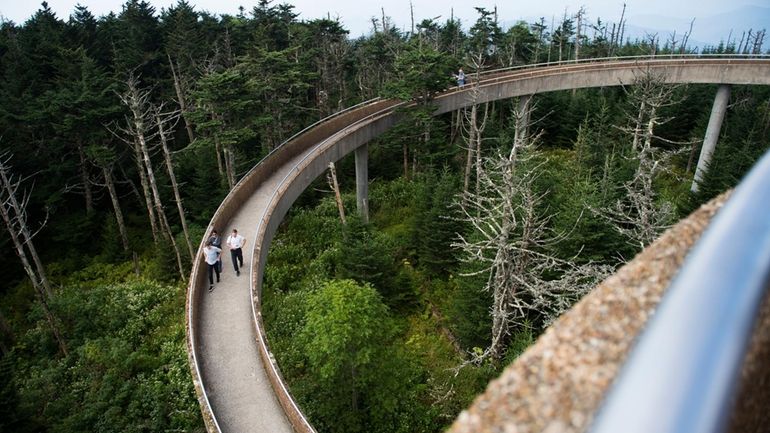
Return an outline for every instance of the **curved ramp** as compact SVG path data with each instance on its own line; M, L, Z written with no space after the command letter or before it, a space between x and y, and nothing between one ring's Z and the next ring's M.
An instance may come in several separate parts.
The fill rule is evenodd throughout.
M329 162L336 161L391 127L396 122L395 101L374 100L360 105L330 117L308 128L289 140L254 167L233 189L216 211L209 228L215 227L225 236L235 227L246 237L245 268L240 278L235 276L228 254L224 253L222 282L209 294L205 265L196 259L191 273L187 302L188 351L192 373L207 428L211 432L314 432L295 404L284 384L266 341L260 311L261 282L271 240L278 226L293 202L316 177L324 172ZM437 96L437 115L475 103L563 89L630 84L637 72L648 68L660 72L672 83L770 84L770 60L764 59L652 59L618 60L501 71L481 75L479 86L481 97L472 102L467 95L470 88L454 89Z

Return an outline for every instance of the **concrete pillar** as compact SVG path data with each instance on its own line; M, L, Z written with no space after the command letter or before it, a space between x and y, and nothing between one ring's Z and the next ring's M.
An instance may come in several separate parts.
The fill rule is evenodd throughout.
M533 95L523 95L519 97L516 114L517 116L514 140L515 145L525 144L528 140L528 134L531 109L532 108L530 103L532 99Z
M358 147L355 151L356 182L357 202L357 209L363 221L368 222L368 145L365 144Z
M716 94L707 128L695 173L694 179L690 190L694 193L698 191L698 184L702 181L712 157L720 132L722 123L725 115L731 92L731 87L727 84L723 84L719 86Z

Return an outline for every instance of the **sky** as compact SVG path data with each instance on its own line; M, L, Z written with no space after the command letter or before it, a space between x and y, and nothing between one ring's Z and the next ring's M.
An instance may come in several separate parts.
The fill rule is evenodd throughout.
M410 7L412 3L416 24L423 19L439 17L437 22L445 22L453 13L455 18L459 18L465 28L470 27L478 16L473 7L483 7L491 11L496 5L500 22L513 24L519 19L533 20L544 16L548 22L554 17L558 20L566 10L568 15L575 13L581 6L585 7L589 21L595 21L598 16L604 21L618 21L624 2L627 6L626 18L641 15L661 15L689 20L719 14L747 5L767 7L766 0L537 0L378 0L278 0L273 4L286 3L294 5L300 20L307 20L329 16L339 19L350 32L351 38L371 33L371 17L382 17L382 7L386 13L400 29L409 30L411 24ZM120 12L124 0L48 0L49 7L62 19L67 19L77 3L85 5L96 16L105 15L111 11ZM0 0L0 18L22 24L40 8L40 0ZM205 10L215 14L237 14L241 4L248 12L257 4L257 0L187 0L198 10ZM174 4L177 0L148 0L159 11Z

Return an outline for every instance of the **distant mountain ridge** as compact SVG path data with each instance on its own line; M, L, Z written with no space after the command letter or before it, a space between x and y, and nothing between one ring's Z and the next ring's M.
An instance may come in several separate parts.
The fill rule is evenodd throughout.
M675 17L658 14L651 14L629 15L626 19L625 39L638 40L648 39L652 35L657 35L658 42L662 46L674 36L677 43L681 43L684 34L689 31L691 22L695 19L693 23L692 32L688 40L688 46L700 50L707 46L716 46L723 42L727 43L728 38L736 45L740 42L742 35L750 29L754 32L765 29L770 30L770 7L750 6L745 6L720 14L705 16L694 5L692 17ZM611 27L613 23L617 23L617 17L610 18L599 16L588 16L588 23L596 23L597 18L601 18L603 23ZM763 45L763 52L767 52L770 47L770 36L767 36ZM502 27L506 29L515 24L518 20L501 22ZM524 17L524 21L531 23L539 21L539 17ZM593 35L591 28L585 30L588 35Z
M699 16L697 8L693 8L693 16L685 18L656 15L632 15L627 19L626 37L644 39L646 35L657 34L662 45L676 32L676 40L681 41L682 37L690 28L690 24L694 18L692 33L688 42L689 47L697 47L701 49L708 45L715 46L722 42L727 43L728 38L737 45L743 34L751 29L752 33L770 27L770 8L755 6L744 6L729 12L708 16ZM770 41L770 36L765 41L763 51L767 51Z

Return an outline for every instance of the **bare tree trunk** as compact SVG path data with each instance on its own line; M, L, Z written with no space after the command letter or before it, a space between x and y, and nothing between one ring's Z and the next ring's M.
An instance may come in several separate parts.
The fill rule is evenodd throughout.
M167 56L171 70L175 89L180 107L181 113L190 142L194 142L194 135L192 126L187 117L187 108L186 101L179 75L177 73L172 59L167 52Z
M222 156L223 150L222 152L222 147L220 142L218 136L215 135L214 139L215 143L215 151L217 159L217 164L218 170L220 177L226 180L227 178L225 173L224 164Z
M3 194L1 196L5 196L0 203L0 213L16 251L24 269L33 285L37 297L40 302L54 337L63 356L68 356L68 348L58 326L58 322L49 307L48 302L52 295L50 287L43 268L32 242L26 220L26 210L21 207L16 196L16 191L19 183L12 184L5 161L0 161L0 180L2 180ZM23 246L26 245L35 262L36 270L32 267ZM14 216L10 213L12 209Z
M473 136L474 140L473 146L474 148L473 152L476 154L476 186L475 190L477 195L479 192L479 187L481 184L481 179L478 178L481 176L481 131L479 130L478 123L475 122L470 125L474 130ZM484 107L484 116L486 119L488 105L485 102Z
M118 164L118 169L123 178L127 180L123 181L128 184L131 194L136 198L137 202L141 202L144 196L139 191L135 184L131 179L126 172L125 168L122 164Z
M132 138L140 158L137 162L140 167L140 171L144 173L147 185L143 184L146 193L149 197L148 188L151 194L147 201L151 211L153 206L160 225L160 233L166 240L171 242L177 257L178 267L181 277L185 279L185 269L182 262L180 253L163 208L149 152L148 139L149 124L152 120L152 108L149 102L149 92L138 90L138 80L130 75L127 81L128 92L120 96L122 100L129 108L133 116L129 122L129 127L126 131Z
M690 23L689 29L684 35L680 49L680 53L684 54L686 51L686 46L688 42L690 35L691 35L695 19L694 17Z
M118 195L117 195L111 168L104 166L102 168L106 184L112 203L124 251L127 253L130 249L128 241L127 232Z
M234 170L235 172L234 163L234 154L230 146L224 146L224 154L225 166L228 184L230 191L236 185Z
M8 172L9 168L5 161L0 161L0 178L7 196L6 200L15 214L15 218L10 218L6 222L9 233L13 233L13 223L14 219L18 224L18 232L15 236L21 235L21 239L19 247L26 245L33 260L38 280L45 294L49 299L52 295L52 290L42 263L32 241L33 236L29 229L26 220L26 200L20 203L16 196L16 190L18 187L18 182L14 185ZM0 207L4 207L6 203L0 203ZM23 249L19 252L23 252Z
M139 174L143 193L143 196L150 221L151 228L154 242L157 243L160 241L160 236L157 219L154 209L150 193L149 184L142 160L142 154L137 140L134 140L134 158L137 165L137 170Z
M633 137L632 148L634 151L638 151L639 147L640 136L642 133L641 128L644 115L646 108L646 103L643 99L641 102L636 120Z
M93 195L90 181L87 170L87 163L81 137L76 142L80 164L79 168L81 180L84 190L86 211L89 216L93 214L94 210L93 199Z
M577 25L575 43L575 61L579 60L581 38L582 22L583 15L585 14L585 9L582 5L577 12Z
M617 34L616 33L617 39L614 45L618 48L619 48L624 36L625 23L624 21L625 17L625 13L627 5L624 2L620 20L619 22Z
M409 4L410 8L411 27L411 31L410 36L413 36L414 34L415 29L414 14L414 6L411 0Z
M338 183L336 174L335 165L332 161L329 165L328 181L330 186L333 190L335 195L335 199L338 209L340 216L341 221L344 226L346 223L345 213L340 191Z
M559 57L558 61L561 62L563 59L563 47L565 40L565 36L564 32L565 28L565 24L567 19L566 14L566 9L565 9L562 22L560 26L559 40L559 44L558 49Z
M685 172L686 173L691 173L692 167L695 161L696 156L699 149L699 147L695 145L694 144L691 148L689 157Z
M182 280L185 280L186 276L186 270L184 266L179 248L177 244L174 236L167 219L165 213L161 213L160 216L161 222L167 234L168 239L171 243L176 256L179 273Z
M156 112L156 122L158 127L160 140L165 162L171 183L185 239L191 259L191 260L195 261L195 256L187 224L181 196L179 190L178 184L176 180L173 164L167 143L167 131L164 130L165 121L161 117L160 113Z
M154 207L161 225L161 233L166 240L170 241L174 249L177 259L180 276L185 279L185 269L182 262L180 253L166 216L163 207L149 153L148 147L143 135L139 135L139 141L147 177L152 195Z
M467 144L468 145L465 170L464 175L463 192L466 197L469 192L471 171L473 166L474 156L474 148L476 143L475 134L477 130L475 127L469 125L469 136ZM478 107L475 103L471 108L470 117L469 121L470 125L475 125L476 123L477 111Z
M666 84L665 76L647 70L636 76L629 95L629 102L638 108L639 112L627 113L629 124L624 130L634 136L634 148L631 157L637 164L633 178L624 183L625 195L611 206L600 209L591 209L595 214L610 222L615 230L626 238L627 242L637 248L649 245L665 229L674 221L674 207L670 202L660 199L652 187L653 182L659 172L667 170L666 163L674 154L658 148L652 148L653 139L675 144L680 144L655 135L655 127L671 120L673 118L661 118L661 108L679 104L682 99L673 99L677 86Z
M468 362L479 363L488 358L501 359L511 330L515 326L523 327L533 312L551 319L563 311L563 307L591 288L593 279L588 269L580 269L581 274L577 275L578 267L543 252L543 247L564 239L564 235L552 236L548 222L551 216L539 214L541 197L534 188L539 172L537 164L526 165L538 157L532 143L519 149L512 149L509 154L483 158L480 194L472 193L458 201L462 219L473 227L474 234L466 238L461 235L452 245L459 248L466 263L476 263L481 269L461 275L466 276L486 276L484 290L491 294L491 345ZM560 279L549 282L543 279L544 272L559 269L565 271Z
M489 103L484 103L484 113L480 124L474 122L471 126L475 131L474 135L476 142L475 146L476 158L476 183L475 188L476 194L479 194L480 186L480 173L482 165L481 147L482 143L482 134L485 128L489 113Z
M644 146L644 150L647 151L651 148L651 142L654 135L654 127L658 119L657 115L657 111L655 106L651 106L650 109L649 118L645 134Z

